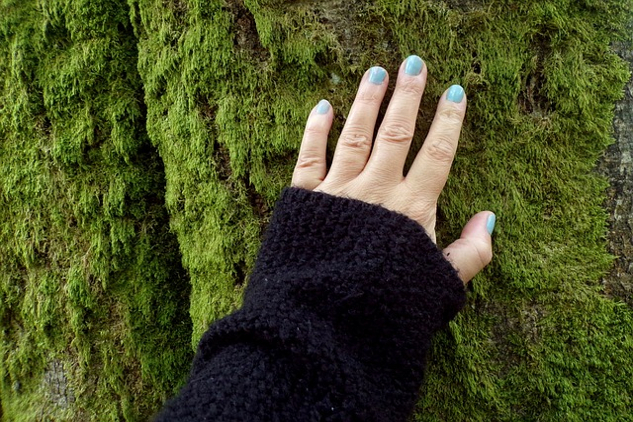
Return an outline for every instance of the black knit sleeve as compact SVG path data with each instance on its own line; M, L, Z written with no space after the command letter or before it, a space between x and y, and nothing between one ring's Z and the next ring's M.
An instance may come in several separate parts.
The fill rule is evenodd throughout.
M322 420L341 421L362 420L391 421L406 420L413 408L423 377L425 358L432 334L454 317L466 301L464 287L456 273L419 224L405 216L364 202L293 188L284 191L275 211L244 297L242 308L214 324L201 339L189 379L178 395L168 403L158 417L159 421L311 421Z

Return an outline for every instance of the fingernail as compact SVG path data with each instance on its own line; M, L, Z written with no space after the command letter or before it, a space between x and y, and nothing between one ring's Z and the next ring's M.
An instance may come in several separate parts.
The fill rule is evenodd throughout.
M494 214L492 214L488 217L486 227L489 234L492 235L493 232L495 227L496 219L496 215Z
M459 103L463 100L464 96L464 89L459 85L454 85L449 88L449 89L446 96L447 100L452 102Z
M374 84L379 85L383 82L386 76L386 72L383 68L376 66L370 69L369 77L369 81Z
M424 62L419 56L415 55L411 55L406 59L405 68L405 72L407 75L416 76L420 74L423 67Z
M316 109L316 113L321 115L325 114L329 111L330 107L330 105L328 101L324 99L322 99L317 105Z

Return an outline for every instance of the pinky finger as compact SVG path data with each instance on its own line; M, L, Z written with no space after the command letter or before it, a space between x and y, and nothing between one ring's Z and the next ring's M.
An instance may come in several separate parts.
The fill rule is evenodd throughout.
M333 116L332 108L327 100L321 100L313 109L308 119L300 149L299 156L294 171L292 179L292 186L298 187L311 190L317 187L324 180L326 173L326 152L328 135L332 124Z

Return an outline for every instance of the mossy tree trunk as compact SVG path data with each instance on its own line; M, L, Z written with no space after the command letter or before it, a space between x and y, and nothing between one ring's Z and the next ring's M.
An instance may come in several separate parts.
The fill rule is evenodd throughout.
M448 244L474 212L489 208L498 215L494 263L470 285L468 308L436 340L424 394L416 414L417 420L620 420L628 416L633 398L633 312L629 297L601 284L613 262L606 245L605 179L594 171L595 162L612 140L613 109L629 76L628 67L609 47L622 34L633 9L631 0L498 2L479 0L415 1L143 0L3 0L0 18L0 77L3 81L0 108L0 257L3 267L0 291L2 378L0 397L5 420L143 420L183 381L195 345L208 324L237 307L276 196L289 179L306 115L321 97L329 99L337 113L330 143L333 148L362 73L376 63L394 73L401 59L418 53L429 66L429 81L422 107L412 155L422 142L439 96L452 82L464 85L469 99L469 111L454 169L439 205L439 242Z
M617 103L614 124L615 142L607 150L599 163L599 171L609 179L606 207L609 213L609 231L608 236L609 250L616 258L613 266L608 275L604 278L605 292L615 299L623 300L633 307L633 152L633 78L627 84L624 90L624 98ZM633 42L629 41L615 43L616 52L633 67ZM633 30L633 21L629 26L629 30Z
M187 311L190 286L182 266L175 237L169 233L169 222L164 203L164 169L146 134L142 84L136 70L137 48L126 3L113 1L28 1L3 2L0 20L0 76L2 83L0 114L0 258L1 377L0 392L3 420L137 420L152 413L184 378L192 355L190 346L191 322Z

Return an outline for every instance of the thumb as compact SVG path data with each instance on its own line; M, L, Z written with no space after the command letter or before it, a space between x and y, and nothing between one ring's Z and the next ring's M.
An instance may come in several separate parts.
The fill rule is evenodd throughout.
M492 251L491 236L496 220L495 214L489 211L484 211L473 216L464 228L459 239L447 246L443 251L446 258L450 261L464 283L468 282L490 262L493 254Z

